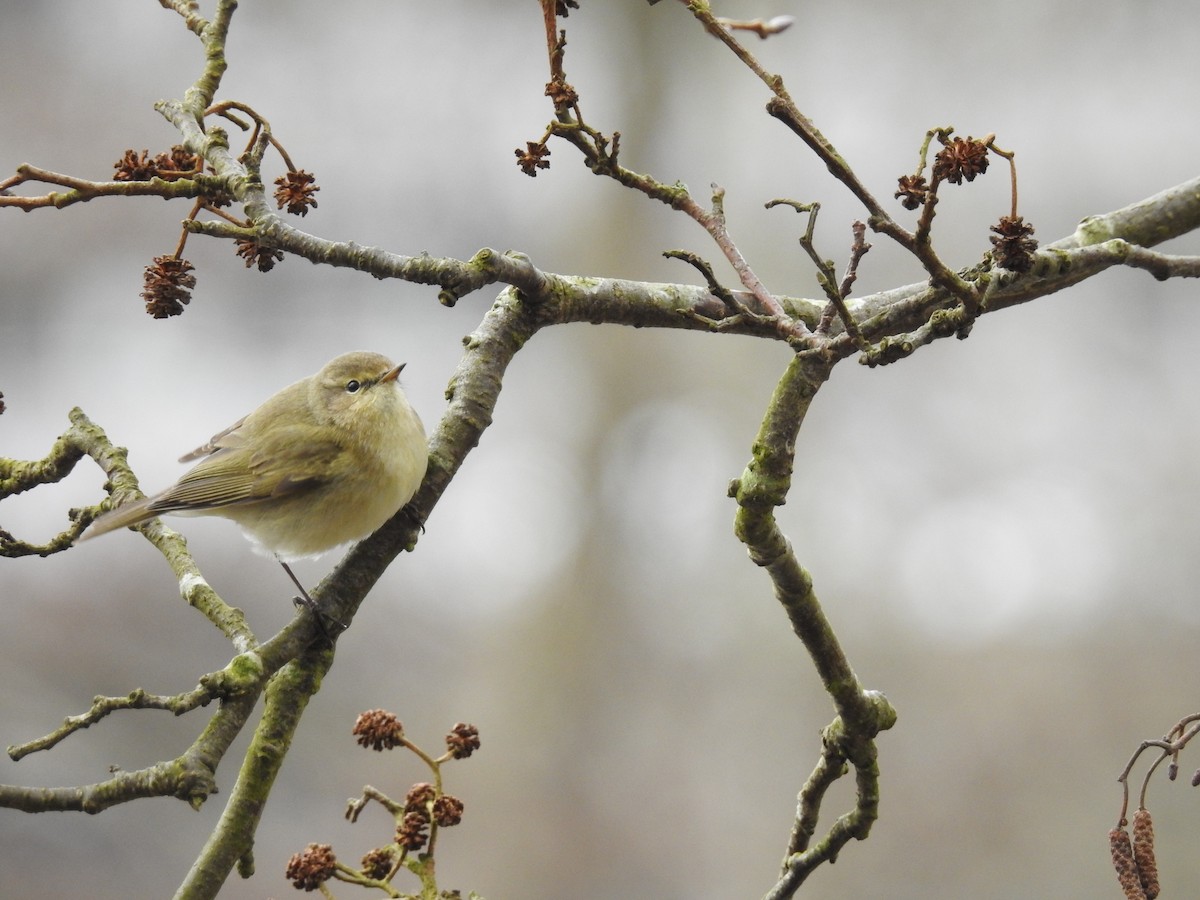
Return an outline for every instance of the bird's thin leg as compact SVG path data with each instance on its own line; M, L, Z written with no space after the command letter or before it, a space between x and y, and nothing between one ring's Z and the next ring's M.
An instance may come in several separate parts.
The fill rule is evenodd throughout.
M323 635L327 639L332 640L332 636L326 626L326 621L331 623L339 633L346 629L346 625L325 614L311 597L285 561L276 557L280 564L301 594L292 599L296 606L306 607L314 616Z
M300 596L293 599L297 606L301 605L305 606L316 614L318 610L316 603L308 594L306 590L285 561L277 558L280 564L300 593Z

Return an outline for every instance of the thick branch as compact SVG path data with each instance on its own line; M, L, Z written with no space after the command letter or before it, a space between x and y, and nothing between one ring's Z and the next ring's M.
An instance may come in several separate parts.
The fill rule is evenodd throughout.
M1193 277L1197 269L1196 257L1175 257L1138 251L1130 252L1114 239L1147 248L1200 229L1200 176L1125 207L1084 219L1075 232L1036 251L1031 271L1025 275L997 270L985 274L992 281L986 290L983 314L1025 303L1059 292L1116 265L1129 265L1176 277ZM948 292L922 281L866 296L848 305L863 332L874 341L922 327L936 310L950 310L957 302ZM841 356L854 349L836 344L830 349ZM961 275L975 278L984 271L979 268L974 276L967 269ZM842 330L837 322L831 331L835 336Z
M197 122L201 121L204 111L212 104L227 66L225 55L225 46L231 18L238 5L238 0L218 0L214 16L210 22L204 22L203 27L197 32L205 48L205 66L201 75L185 95L185 104ZM194 32L199 23L195 18L185 15L185 21Z
M51 788L36 788L0 785L0 806L26 812L79 811L95 814L116 805L143 798L173 796L198 806L205 798L216 790L212 770L182 757L175 761L131 772L122 772L105 782L77 787Z
M1117 238L1146 247L1151 247L1200 228L1200 176L1109 213L1085 217L1072 235L1047 246L1044 250L1068 250Z
M822 758L801 795L801 804L781 879L768 897L789 898L817 865L834 858L847 841L866 837L877 815L878 793L875 735L894 724L897 714L881 694L863 690L817 598L809 573L801 566L790 543L778 526L773 510L784 503L791 487L796 439L810 404L827 378L836 359L815 351L797 354L778 383L753 448L753 456L743 475L729 488L739 507L735 519L735 532L746 545L752 560L766 570L797 636L802 640L839 715L824 733ZM842 772L845 761L855 768L857 787L855 808L838 819L818 846L806 851L825 791L834 777Z
M216 897L234 865L252 853L254 836L269 794L289 749L302 715L333 660L333 648L305 653L279 671L270 681L266 690L265 707L245 756L233 791L218 823L184 881L175 894L176 900L206 900Z

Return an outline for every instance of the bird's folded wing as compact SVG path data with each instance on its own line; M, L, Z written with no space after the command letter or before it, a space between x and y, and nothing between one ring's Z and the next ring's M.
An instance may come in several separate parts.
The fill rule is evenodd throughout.
M227 428L213 436L207 443L180 457L178 462L190 462L213 453L222 448L232 448L241 446L242 442L237 430L243 425L247 417L243 417Z
M176 485L154 498L149 507L159 512L196 510L209 507L260 502L315 488L338 474L335 464L344 451L337 442L315 437L309 426L279 428L265 440L259 440L253 451L243 446L220 447L183 476Z

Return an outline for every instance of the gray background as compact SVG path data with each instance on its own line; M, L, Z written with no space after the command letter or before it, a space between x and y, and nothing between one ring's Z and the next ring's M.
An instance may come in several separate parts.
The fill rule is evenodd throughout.
M359 709L387 707L431 750L458 719L481 726L483 752L445 773L467 816L439 845L441 883L489 897L758 897L773 881L801 785L832 711L766 582L732 536L726 482L744 467L758 418L789 351L751 339L574 326L539 334L512 365L493 425L435 511L415 553L403 557L374 592L307 715L261 824L254 880L228 882L227 898L290 896L283 864L309 841L329 842L350 863L391 834L381 811L347 825L343 803L367 782L398 795L424 774L413 758L360 751L348 733ZM780 514L866 686L885 691L900 712L898 727L881 737L882 815L870 838L815 875L803 897L1117 897L1104 835L1118 814L1117 774L1134 748L1195 707L1197 476L1196 286L1118 270L1059 296L981 320L967 343L946 341L886 370L844 364L815 404L798 449L796 489ZM298 225L327 237L465 258L484 246L520 249L549 271L693 282L692 271L659 255L667 247L717 254L695 224L587 172L566 144L553 144L552 169L532 181L517 170L511 149L537 137L550 113L541 19L534 2L244 3L234 18L223 97L245 101L266 115L297 164L318 174L320 207ZM227 243L192 237L185 254L199 269L194 301L182 319L151 321L138 298L143 266L174 247L186 204L149 199L0 215L0 454L41 457L78 404L124 446L149 489L178 476L177 456L340 351L368 347L408 361L404 384L429 427L441 416L444 386L492 291L443 309L432 290L287 260L266 276L244 269ZM1200 23L1188 2L829 3L721 3L727 14L798 16L787 36L750 44L879 196L912 167L925 129L950 124L1018 151L1023 213L1045 243L1070 232L1079 218L1126 204L1196 175ZM720 182L733 235L770 289L810 297L818 292L796 238L802 219L761 205L775 196L822 202L819 249L842 262L857 208L787 131L761 111L767 92L676 5L591 0L569 18L567 69L592 125L622 132L625 165L689 184L700 200ZM0 563L0 741L17 744L47 732L99 694L184 691L229 657L221 637L180 601L170 575L149 545L125 531L65 555ZM175 138L151 103L183 92L200 69L199 44L176 16L146 2L0 5L0 172L23 162L103 180L126 147L164 150ZM217 774L224 791L198 813L167 799L86 816L0 813L4 896L167 897L184 875L231 787L244 739ZM83 784L176 755L201 725L201 714L122 714L18 765L0 758L0 782ZM266 637L291 616L289 584L223 521L178 520L210 582ZM951 265L975 262L1008 202L1007 173L999 165L971 187L944 194L934 238ZM1164 883L1172 896L1200 878L1193 838L1200 796L1159 779L1151 787ZM5 501L0 525L32 541L57 533L69 507L99 500L102 475L86 462L65 483ZM856 293L920 280L918 267L876 237ZM335 559L300 565L315 582Z

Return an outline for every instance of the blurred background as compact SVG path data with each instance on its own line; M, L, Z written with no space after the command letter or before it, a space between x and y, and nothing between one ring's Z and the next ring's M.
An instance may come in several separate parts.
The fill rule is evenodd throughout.
M261 823L253 880L229 879L225 898L288 897L287 857L316 840L352 864L392 833L382 810L345 823L344 803L368 783L399 797L426 774L411 755L365 753L349 734L358 711L386 707L431 751L457 720L479 725L483 750L445 773L467 814L438 844L441 884L488 897L757 898L774 882L796 804L832 709L762 574L734 538L726 482L740 472L787 348L751 339L577 325L538 334L511 366L493 424L433 514L415 552L401 557L369 598L304 720ZM1105 841L1121 800L1116 777L1135 748L1197 706L1199 421L1194 343L1200 324L1196 285L1115 270L1061 295L982 319L967 342L944 341L891 368L840 367L813 407L798 446L796 487L780 515L864 684L889 695L900 721L879 739L883 802L873 834L812 877L800 897L1119 897ZM265 115L298 166L317 173L319 207L297 225L328 238L466 259L483 246L524 251L549 272L694 282L693 270L659 255L671 247L719 256L693 222L588 173L567 144L552 144L552 168L532 180L518 171L512 149L539 137L550 112L540 7L531 2L296 3L244 3L233 20L222 99L240 99ZM152 321L139 300L143 267L174 248L187 205L147 199L0 215L0 455L41 458L79 405L129 452L146 490L162 488L182 471L175 459L285 385L347 349L373 349L406 361L405 388L432 429L462 346L495 295L485 290L446 310L430 289L287 260L265 275L244 268L228 243L191 237L186 250L199 282L182 318ZM1081 217L1113 209L1195 176L1200 123L1191 112L1200 73L1200 21L1186 0L979 4L716 2L726 16L797 16L786 35L748 43L880 197L914 166L925 130L946 124L1018 152L1022 212L1044 244L1071 232ZM568 18L567 71L592 126L621 133L624 165L689 185L701 201L720 183L732 234L770 290L817 296L795 213L762 207L775 196L822 202L817 247L842 267L858 208L791 134L762 111L768 92L675 3L591 2ZM48 732L99 694L185 691L229 659L225 641L180 599L169 572L148 543L126 531L51 559L0 560L0 741L19 744ZM6 3L0 4L0 173L25 163L103 181L126 148L163 151L177 139L152 102L182 95L201 69L201 49L180 18L149 3ZM175 890L222 811L246 739L217 772L222 790L198 813L176 801L139 802L92 816L0 814L4 896L166 897ZM31 785L87 784L179 754L205 717L123 713L19 764L0 758L0 782ZM292 616L290 584L224 521L177 520L208 579L265 639ZM974 263L1008 202L1008 172L997 166L968 188L944 192L934 238L950 264ZM1149 791L1167 897L1200 878L1194 842L1200 795L1158 776ZM87 460L63 483L4 501L0 527L41 542L65 527L67 508L101 500L103 476ZM855 295L921 280L915 264L876 236ZM298 569L313 584L337 561L333 554ZM822 827L850 801L840 784ZM1196 253L1194 236L1167 249Z

